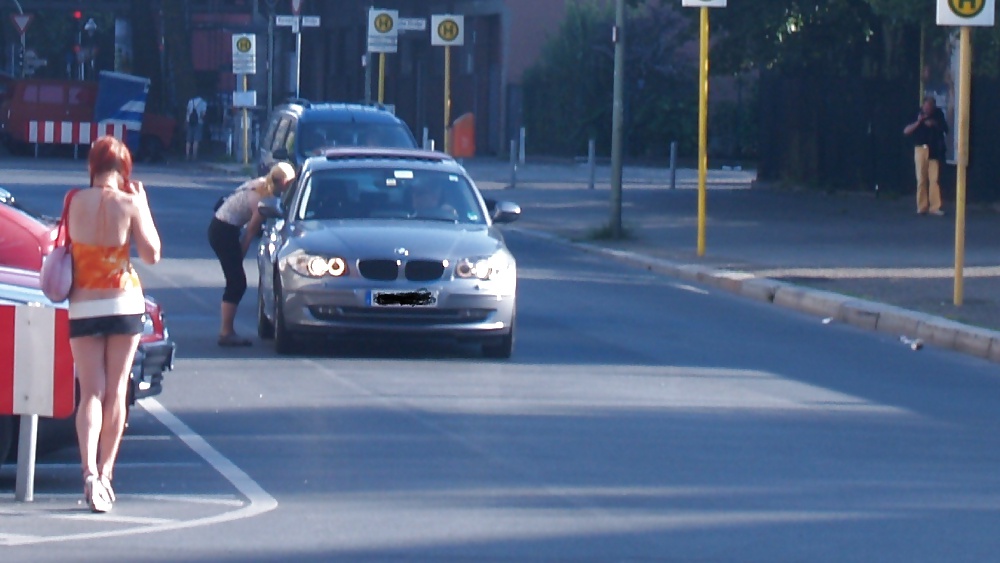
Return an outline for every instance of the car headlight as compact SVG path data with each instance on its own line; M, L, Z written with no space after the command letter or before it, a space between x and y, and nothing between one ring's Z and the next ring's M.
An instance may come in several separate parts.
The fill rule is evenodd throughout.
M462 259L457 262L455 268L455 273L456 277L465 279L496 280L501 278L513 271L513 262L508 257L502 254L498 254L490 257L479 257Z
M340 277L345 275L348 271L347 263L342 257L329 257L307 254L297 254L286 259L287 265L294 271L299 274L307 277L318 278L328 275L334 277Z

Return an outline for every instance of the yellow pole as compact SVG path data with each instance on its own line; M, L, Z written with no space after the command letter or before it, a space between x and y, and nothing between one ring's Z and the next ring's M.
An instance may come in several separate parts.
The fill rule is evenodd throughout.
M379 75L378 98L378 102L381 106L384 102L384 94L385 72L385 53L379 53Z
M706 243L707 155L708 80L709 62L709 8L702 6L700 17L700 31L699 114L698 187L698 225L697 256L704 256Z
M444 74L444 152L450 154L451 146L451 141L449 132L450 114L450 108L451 102L450 97L451 81L450 77L451 59L450 45L445 45Z
M971 27L965 26L960 29L960 69L958 119L957 127L958 143L956 191L956 227L955 252L954 305L961 306L963 302L963 276L965 244L966 171L968 164L971 80Z
M244 106L242 115L243 121L243 164L246 165L249 163L249 118L248 109ZM243 76L243 90L244 92L248 90L248 77L245 73Z

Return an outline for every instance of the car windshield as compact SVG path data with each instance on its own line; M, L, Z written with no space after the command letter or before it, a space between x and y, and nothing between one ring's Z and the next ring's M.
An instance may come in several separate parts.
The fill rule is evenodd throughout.
M415 148L414 140L405 127L396 123L317 122L305 122L300 124L298 135L301 154L310 155L319 154L323 148L366 146L392 148Z
M339 169L318 171L306 177L295 218L301 220L400 219L449 222L467 224L485 224L485 218L473 188L462 175L447 172L400 168Z

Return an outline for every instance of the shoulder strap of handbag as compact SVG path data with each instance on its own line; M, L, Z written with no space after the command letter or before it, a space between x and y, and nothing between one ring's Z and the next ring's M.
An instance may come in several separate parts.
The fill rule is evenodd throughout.
M69 209L70 203L73 197L81 189L77 188L73 188L66 193L64 200L63 210L57 227L57 234L55 242L57 246L67 244L71 242L68 225L69 221Z

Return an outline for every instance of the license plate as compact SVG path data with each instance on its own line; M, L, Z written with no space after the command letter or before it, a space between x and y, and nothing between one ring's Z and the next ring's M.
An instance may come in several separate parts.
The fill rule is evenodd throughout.
M368 305L375 307L434 307L437 303L437 293L424 289L407 291L399 290L374 290L369 292L368 299Z

